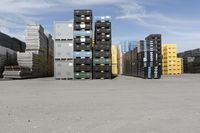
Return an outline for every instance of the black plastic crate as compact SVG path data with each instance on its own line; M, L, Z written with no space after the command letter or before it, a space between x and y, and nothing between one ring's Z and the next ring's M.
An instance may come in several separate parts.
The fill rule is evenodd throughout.
M96 35L96 40L104 40L102 39L109 41L111 40L111 35L107 36L108 35Z
M110 29L100 28L102 29L97 29L96 32L97 34L104 33L111 33L111 29Z
M95 45L104 45L111 46L112 45L111 40L107 41L96 40L95 43Z
M138 70L138 76L145 79L160 79L161 77L161 67L157 66L153 66L155 67L139 67Z
M84 51L82 50L87 51L91 51L92 50L92 46L90 44L88 45L84 45L80 44L76 45L78 44L74 44L74 51Z
M109 39L97 39L94 41L98 42L96 41L106 42L110 42L111 40L111 38L107 38Z
M138 68L147 67L151 67L158 66L160 64L157 62L137 62L138 66Z
M84 28L83 26L82 28L80 24L75 24L74 26L74 30L92 30L92 25L90 24L85 24Z
M96 51L103 51L101 50L106 51L111 51L111 45L94 45L93 50Z
M138 61L145 61L144 58L145 60L146 58L146 62L155 61L153 62L158 62L159 61L158 58L159 60L157 52L153 51L155 52L142 52L138 53Z
M111 79L112 77L112 76L111 72L96 72L94 73L93 71L93 79Z
M90 37L82 38L81 40L81 37L76 37L78 38L74 38L74 43L77 44L85 43L86 44L91 44L92 43L92 39Z
M85 64L86 65L92 65L92 59L88 58L82 59L78 58L80 59L76 58L78 59L74 59L74 64L77 65Z
M83 72L81 71L88 72L92 72L92 65L79 65L75 64L74 67L74 71L77 72Z
M101 71L107 72L111 72L112 68L111 65L95 65L97 66L93 66L93 70L94 74L96 72L103 72Z
M107 58L111 58L111 51L93 51L93 58L101 58L102 57Z
M88 9L84 9L86 10L74 10L74 16L79 16L83 15L86 16L92 16L92 10Z
M95 29L98 29L104 27L108 29L111 29L111 22L101 22L99 21L95 23Z
M74 19L75 24L79 23L80 24L82 22L89 24L92 22L92 17L88 16L80 17L82 16L76 16Z

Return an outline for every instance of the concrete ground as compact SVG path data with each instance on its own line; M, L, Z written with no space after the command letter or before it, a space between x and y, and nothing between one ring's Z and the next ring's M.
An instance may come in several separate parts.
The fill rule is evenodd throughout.
M200 74L198 75L165 76L159 80L145 80L137 78L121 76L113 80L108 80L62 81L56 81L52 78L47 78L26 80L4 81L0 81L0 133L199 133L200 131Z

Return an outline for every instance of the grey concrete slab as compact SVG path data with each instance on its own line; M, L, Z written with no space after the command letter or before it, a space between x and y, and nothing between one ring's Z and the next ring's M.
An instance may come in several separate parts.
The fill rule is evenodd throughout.
M173 76L172 77L166 76L159 80L147 80L131 77L121 76L113 80L85 80L77 81L59 80L54 80L54 78L43 78L39 79L0 81L0 132L5 133L88 133L196 133L200 132L200 83L200 74L193 75L189 75Z

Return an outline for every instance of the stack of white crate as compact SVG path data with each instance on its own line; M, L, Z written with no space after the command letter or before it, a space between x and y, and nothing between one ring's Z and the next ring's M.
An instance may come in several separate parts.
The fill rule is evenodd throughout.
M18 58L18 62L19 66L21 66L30 68L31 72L32 70L32 75L35 76L41 75L40 74L39 72L40 68L39 55L37 54L32 53L32 52L27 51L24 53L19 53L17 54Z
M18 62L19 66L30 67L31 70L34 77L43 77L48 76L47 67L47 63L48 63L47 59L48 39L44 32L44 30L42 26L40 25L35 24L31 25L28 25L27 28L25 40L26 40L26 49L25 53L18 53Z
M54 50L54 73L55 79L74 79L74 66L73 53L74 49L73 40L73 22L71 21L56 21L54 24L54 37L55 41Z

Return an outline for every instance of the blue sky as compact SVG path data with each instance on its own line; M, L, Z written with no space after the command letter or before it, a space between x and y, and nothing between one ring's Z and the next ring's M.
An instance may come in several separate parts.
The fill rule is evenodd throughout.
M200 6L200 1L196 0L176 0L172 1L168 0L83 0L28 0L1 0L0 17L0 31L19 38L24 40L25 32L25 28L27 24L32 23L37 23L42 24L46 31L46 32L51 33L53 32L53 22L57 20L71 20L73 17L73 10L77 8L86 8L93 9L94 16L106 16L108 15L112 17L112 26L113 42L116 43L120 42L122 40L140 40L145 38L148 34L155 33L159 33L163 35L163 43L176 43L177 45L178 51L182 51L186 50L200 47L200 11L199 4Z

